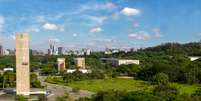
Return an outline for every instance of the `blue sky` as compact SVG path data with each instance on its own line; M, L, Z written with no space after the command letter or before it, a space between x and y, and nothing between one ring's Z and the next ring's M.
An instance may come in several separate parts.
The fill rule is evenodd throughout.
M90 48L94 50L101 50L107 48L119 48L142 47L152 46L167 42L182 42L182 43L194 41L198 41L201 36L201 0L0 0L0 42L7 48L14 48L14 32L30 32L30 40L31 48L44 50L48 48L48 41L55 42L58 46L62 46L68 49Z

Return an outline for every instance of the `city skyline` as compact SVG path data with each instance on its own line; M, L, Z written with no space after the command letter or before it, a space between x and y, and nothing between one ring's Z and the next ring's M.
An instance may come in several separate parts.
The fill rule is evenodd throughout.
M190 1L188 0L176 0L172 1L166 0L126 0L100 0L102 1L94 0L67 0L69 1L63 0L58 1L54 0L36 0L32 1L18 0L0 0L0 41L5 48L14 48L15 32L26 32L30 33L31 40L30 41L30 47L34 49L47 50L49 47L49 41L54 41L58 47L64 47L70 49L89 48L93 50L103 50L106 48L135 48L152 46L167 42L180 42L182 43L187 42L196 41L200 40L201 30L199 27L201 24L201 9L200 5L201 1L197 0Z

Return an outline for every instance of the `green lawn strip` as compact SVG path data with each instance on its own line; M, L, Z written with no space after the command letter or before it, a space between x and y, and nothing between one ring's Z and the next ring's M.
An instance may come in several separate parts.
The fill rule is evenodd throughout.
M194 85L184 84L173 83L170 85L176 86L176 89L177 87L180 91L180 93L186 93L190 94L199 87L201 87L201 85L199 84L192 84Z
M119 90L132 91L141 90L150 91L152 89L152 85L151 87L147 82L139 80L127 79L104 79L102 80L89 80L73 82L68 84L69 86L73 87L77 87L84 90L88 90L90 91L97 92L101 90L108 90L112 89L115 90Z
M114 90L119 90L132 91L143 90L148 92L152 91L154 86L149 83L145 81L140 80L128 79L113 78L109 79L103 79L93 80L75 81L70 83L66 83L57 81L52 81L49 83L59 84L67 86L79 88L83 90L94 91L92 92L104 91L113 89ZM201 86L199 84L189 85L190 84L185 84L171 83L172 86L175 86L179 89L180 93L186 93L190 94L196 89Z

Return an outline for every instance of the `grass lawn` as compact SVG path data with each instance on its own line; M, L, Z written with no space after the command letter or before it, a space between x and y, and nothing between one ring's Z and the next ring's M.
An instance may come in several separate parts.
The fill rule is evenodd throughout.
M192 85L186 84L182 84L172 83L172 85L176 86L180 91L182 93L186 93L190 94L199 87L201 87L201 85L197 84Z
M152 91L153 87L153 86L148 83L149 82L139 80L127 79L121 79L117 78L115 79L111 79L95 80L91 80L79 81L73 82L68 84L68 86L72 87L76 87L84 90L88 90L90 91L97 92L101 90L108 90L110 89L119 90L134 91L139 90ZM193 85L181 84L174 83L170 84L173 85L177 87L180 91L182 93L187 93L191 94L193 91L194 90L198 87L200 86L198 85Z
M84 90L88 90L90 91L97 92L101 90L108 90L112 89L117 90L124 90L129 91L142 90L151 91L149 90L153 88L153 86L151 86L146 82L138 80L128 79L105 79L101 80L89 80L73 82L68 84L69 86L73 87L77 87Z
M117 78L113 78L109 79L105 79L93 80L75 81L70 83L65 83L61 81L56 81L52 80L48 82L57 84L66 85L75 88L79 88L83 90L86 90L96 92L103 90L111 90L109 89L119 90L132 91L143 90L148 91L146 92L152 91L154 86L152 85L148 82L140 80L128 79ZM186 93L190 94L197 88L201 85L197 84L191 85L185 84L171 83L171 85L176 86L180 91L180 93Z

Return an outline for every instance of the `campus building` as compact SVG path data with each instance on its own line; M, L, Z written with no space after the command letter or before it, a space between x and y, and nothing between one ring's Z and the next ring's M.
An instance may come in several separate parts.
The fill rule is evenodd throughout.
M138 60L124 59L108 58L102 58L100 59L102 63L105 63L110 64L114 66L124 65L133 64L139 65L140 63L140 61Z
M194 61L200 59L201 57L199 56L189 56L190 61Z
M65 58L59 58L57 59L58 65L58 72L65 72L66 69L65 64Z
M81 58L77 58L73 59L75 60L76 67L81 68L83 68L84 70L85 66L85 58L83 58L79 57Z

